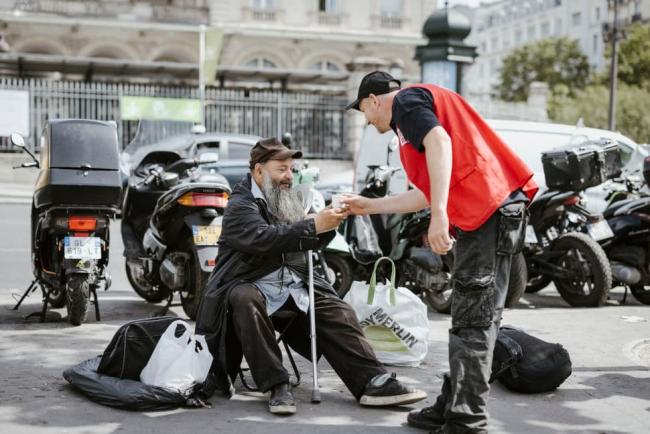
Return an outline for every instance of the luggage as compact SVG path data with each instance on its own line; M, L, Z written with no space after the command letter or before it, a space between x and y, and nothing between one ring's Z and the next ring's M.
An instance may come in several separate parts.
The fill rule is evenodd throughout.
M620 152L616 144L605 140L584 142L581 145L555 149L542 153L541 159L543 166L546 182L549 189L561 191L580 191L601 184L607 180L619 176L622 172L622 166Z
M97 369L98 373L118 378L139 381L141 372L148 362L160 338L171 323L178 319L174 317L156 317L132 321L120 327L105 350Z
M492 373L490 383L497 379L507 388L512 391L522 393L539 393L551 391L560 386L571 375L571 362L568 352L559 344L554 344L546 342L517 329L509 327L501 327L498 334L493 357Z

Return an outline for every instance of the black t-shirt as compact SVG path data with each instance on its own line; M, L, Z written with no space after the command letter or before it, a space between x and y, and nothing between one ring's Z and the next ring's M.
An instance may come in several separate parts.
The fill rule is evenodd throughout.
M407 88L398 92L393 101L392 110L392 120L391 125L395 131L398 127L405 139L409 141L419 152L424 152L423 139L433 128L441 124L434 112L434 108L433 97L430 91L424 88L413 87Z

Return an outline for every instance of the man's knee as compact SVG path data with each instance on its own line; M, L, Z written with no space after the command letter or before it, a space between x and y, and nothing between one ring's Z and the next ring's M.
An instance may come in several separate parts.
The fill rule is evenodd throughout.
M252 284L242 284L235 287L230 291L229 298L229 304L232 310L239 313L252 311L264 306L264 298L256 286Z

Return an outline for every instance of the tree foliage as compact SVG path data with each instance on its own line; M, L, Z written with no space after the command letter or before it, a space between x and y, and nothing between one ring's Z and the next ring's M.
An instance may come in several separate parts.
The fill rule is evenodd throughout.
M564 37L544 39L535 43L527 44L515 50L503 60L501 72L501 82L497 89L498 94L501 99L507 101L525 101L528 97L530 84L535 81L547 82L552 92L556 86L563 85L568 89L569 95L574 95L576 91L585 87L589 82L590 69L587 57L581 51L576 41Z
M626 37L620 42L618 62L618 76L619 80L630 85L636 85L650 89L650 25L640 23L636 23L625 29ZM606 53L606 58L611 59L611 46Z
M577 91L574 97L570 96L567 88L563 86L556 87L549 101L548 110L550 119L558 123L575 124L581 117L587 127L608 129L608 112L609 90L607 86L597 84L588 86L582 90ZM616 117L617 129L623 134L640 143L650 143L650 116L646 115L650 112L650 89L623 84L619 84L617 94L617 108Z

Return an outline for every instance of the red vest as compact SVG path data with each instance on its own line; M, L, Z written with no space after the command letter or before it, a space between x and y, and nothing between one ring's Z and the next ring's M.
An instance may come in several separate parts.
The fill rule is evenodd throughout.
M451 138L453 159L447 211L450 224L465 231L477 230L495 212L512 192L521 189L531 201L539 188L532 179L533 172L497 135L471 106L458 93L432 84L419 84L412 87L425 88L432 93L434 104L434 111L442 126ZM407 141L396 125L400 148L400 157L409 180L413 184L430 200L430 183L425 154L420 152Z

